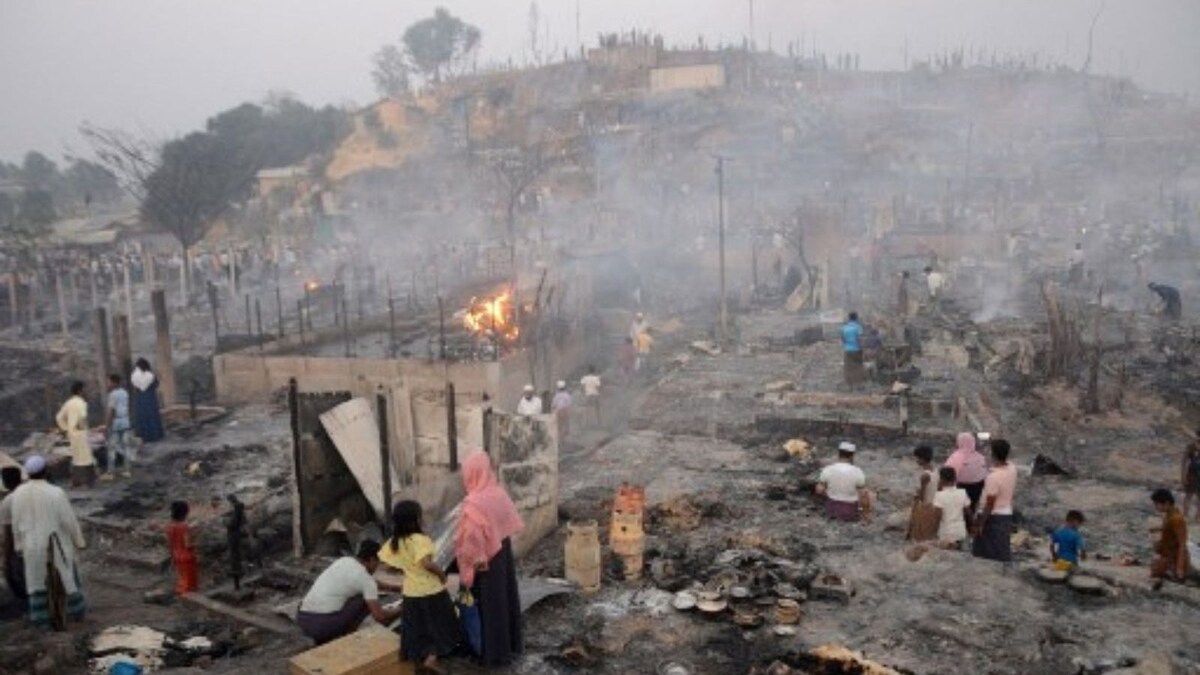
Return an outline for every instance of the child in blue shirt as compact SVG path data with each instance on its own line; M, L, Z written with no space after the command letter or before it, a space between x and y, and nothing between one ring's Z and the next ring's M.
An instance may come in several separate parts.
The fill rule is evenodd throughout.
M1065 524L1053 532L1051 536L1050 547L1051 556L1056 568L1065 571L1069 571L1078 566L1079 561L1086 558L1085 541L1079 529L1085 521L1083 514L1077 510L1069 510L1066 516Z

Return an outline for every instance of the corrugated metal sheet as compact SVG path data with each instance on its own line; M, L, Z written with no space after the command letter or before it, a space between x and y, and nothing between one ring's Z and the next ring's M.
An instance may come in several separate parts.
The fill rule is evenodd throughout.
M382 468L378 423L369 402L364 398L354 398L331 409L320 416L320 420L333 443L381 521L387 523L391 514L386 514L383 497ZM390 466L391 483L394 487L401 485L395 467Z

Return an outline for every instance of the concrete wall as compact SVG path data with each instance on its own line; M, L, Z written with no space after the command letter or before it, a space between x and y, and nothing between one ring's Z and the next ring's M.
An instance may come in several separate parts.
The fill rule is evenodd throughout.
M655 68L650 71L650 87L653 92L660 92L693 89L722 88L726 83L724 66L720 64L700 65L663 68Z
M558 473L558 435L555 417L551 415L521 417L494 412L489 423L490 440L489 446L494 466L498 466L499 478L520 512L525 523L525 530L516 537L513 543L516 555L521 556L557 527L559 486Z
M659 56L659 49L652 45L621 45L616 47L602 48L595 48L588 50L587 59L589 66L628 69L651 68L656 64Z

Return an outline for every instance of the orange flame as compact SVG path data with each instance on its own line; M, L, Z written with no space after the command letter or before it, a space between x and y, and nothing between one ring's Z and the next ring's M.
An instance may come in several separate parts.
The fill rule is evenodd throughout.
M506 290L490 298L472 298L464 316L464 325L470 330L476 333L494 332L497 339L511 342L519 336L519 330L516 324L515 308L510 292Z

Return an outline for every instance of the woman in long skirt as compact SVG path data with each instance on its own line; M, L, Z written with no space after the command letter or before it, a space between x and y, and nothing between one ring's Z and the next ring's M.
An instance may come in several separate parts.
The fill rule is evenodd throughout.
M134 392L134 426L136 434L144 443L151 443L162 439L164 435L159 406L158 383L149 363L145 358L139 358L130 379Z
M471 589L478 602L482 627L482 662L486 665L502 665L511 662L513 656L523 651L520 606L514 559L510 537L521 531L524 525L512 501L498 482L485 452L476 452L465 460L462 470L466 493L455 539L457 561L463 585Z

